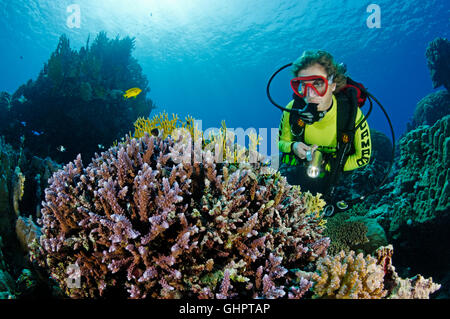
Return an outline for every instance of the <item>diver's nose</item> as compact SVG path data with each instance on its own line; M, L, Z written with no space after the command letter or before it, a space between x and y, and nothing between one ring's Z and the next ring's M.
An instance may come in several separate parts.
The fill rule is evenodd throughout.
M307 87L307 97L316 97L317 95L317 94L311 87Z

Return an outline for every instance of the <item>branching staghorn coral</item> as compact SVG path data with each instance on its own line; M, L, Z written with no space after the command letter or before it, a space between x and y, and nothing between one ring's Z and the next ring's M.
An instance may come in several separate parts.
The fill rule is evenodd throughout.
M232 130L228 130L224 121L222 121L220 129L216 132L210 132L207 137L195 124L195 119L190 116L186 116L185 121L181 121L176 114L172 114L172 119L169 119L168 115L165 111L154 116L152 119L139 118L134 122L135 131L133 135L134 139L143 137L145 133L152 135L154 129L157 129L163 139L171 136L173 140L178 141L181 135L186 142L189 142L185 139L197 140L201 138L199 144L203 150L212 152L215 156L216 162L240 163L245 162L249 162L254 163L262 160L262 155L257 152L257 148L263 138L253 131L248 134L249 140L249 145L248 149L241 145L235 143L236 135ZM189 135L185 134L188 131ZM117 141L114 145L116 147Z
M176 129L184 128L190 133L192 137L197 136L202 136L202 132L198 128L194 126L195 119L189 115L185 118L185 122L179 119L177 114L172 114L172 119L169 119L168 114L164 111L156 115L152 119L140 117L134 122L135 131L133 135L134 138L139 138L143 137L145 133L152 134L152 130L157 129L160 131L161 136L163 139L173 134Z
M243 163L241 162L254 163L263 160L261 154L257 152L257 148L263 138L254 131L250 131L249 135L249 145L248 149L241 145L235 142L236 137L236 133L232 130L227 129L225 121L222 121L222 126L218 132L210 132L209 136L206 137L204 144L204 149L209 150L215 154L216 160L222 162L222 161L230 163Z
M304 268L325 254L330 240L322 236L321 217L308 211L307 202L312 199L304 196L298 189L287 184L286 179L260 163L231 165L224 163L215 164L212 152L201 150L201 162L175 162L186 149L186 144L145 134L141 139L130 139L104 152L85 168L80 156L53 175L45 192L45 201L42 205L42 235L34 247L32 259L48 269L67 296L74 298L108 296L112 295L133 298L221 298L248 297L259 298L301 298L312 285L310 281L287 270ZM81 276L81 288L70 287L67 282L67 271L72 266L79 267Z
M326 202L321 198L321 194L319 193L316 195L314 195L310 192L308 191L304 193L305 201L306 199L305 206L306 210L307 209L308 213L313 213L316 218L320 218L323 208L326 204ZM327 220L323 220L323 224L325 224ZM299 189L301 189L300 186Z

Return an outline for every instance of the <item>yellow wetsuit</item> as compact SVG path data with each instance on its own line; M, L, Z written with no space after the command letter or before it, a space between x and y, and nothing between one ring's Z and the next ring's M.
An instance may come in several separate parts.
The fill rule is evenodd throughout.
M311 125L305 124L304 143L308 145L316 145L325 147L322 151L326 153L334 153L337 143L337 109L339 106L333 94L333 104L321 121L316 122ZM355 153L348 157L343 169L345 171L349 171L369 164L371 153L371 144L370 131L367 122L364 122L355 133L354 140L354 145ZM291 147L294 142L289 121L290 113L284 110L281 120L279 128L280 133L278 146L281 152L291 154ZM355 126L359 124L364 117L360 109L358 107ZM294 101L293 99L286 107L288 110L292 108ZM331 169L328 163L325 168L327 172Z

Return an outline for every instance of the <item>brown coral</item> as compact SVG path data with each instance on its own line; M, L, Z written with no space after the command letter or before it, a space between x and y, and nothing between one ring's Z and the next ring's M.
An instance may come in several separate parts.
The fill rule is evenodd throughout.
M45 192L45 201L42 207L42 234L40 244L33 253L33 258L48 270L69 297L125 296L133 298L173 298L192 297L205 298L258 297L271 298L282 297L299 298L310 288L311 282L304 278L297 279L288 269L305 267L325 253L330 241L322 236L321 218L307 211L306 199L298 189L287 184L284 178L260 164L215 164L211 153L202 151L202 160L197 163L185 162L173 163L187 147L168 138L164 140L146 134L141 139L129 139L94 158L91 164L84 166L80 156L53 175ZM67 285L67 269L74 265L80 268L81 288L72 288Z
M298 272L303 278L310 279L314 282L313 290L315 294L312 298L355 299L379 299L383 298L396 299L428 299L430 294L438 290L441 286L433 282L431 278L425 279L420 275L405 279L400 278L396 272L392 264L393 249L392 245L379 247L375 253L376 258L369 255L364 256L361 252L357 256L353 250L346 254L343 250L337 255L332 257L330 256L318 259L316 272L312 273Z
M41 234L38 226L32 220L31 216L27 218L26 217L18 216L16 223L16 234L18 239L21 246L24 251L29 252L29 245L33 243L35 239L39 238Z
M315 298L357 299L379 299L385 297L387 293L383 285L384 271L382 266L377 264L377 259L368 255L364 257L362 253L355 256L355 251L350 251L347 255L343 250L340 253L333 257L328 256L324 258L319 259L317 267L317 272L312 275L312 279L316 282L314 286Z
M12 176L13 193L12 191L13 208L16 215L17 216L21 215L20 214L19 207L19 203L23 197L24 191L25 176L22 173L19 167L20 166L16 166L13 177Z

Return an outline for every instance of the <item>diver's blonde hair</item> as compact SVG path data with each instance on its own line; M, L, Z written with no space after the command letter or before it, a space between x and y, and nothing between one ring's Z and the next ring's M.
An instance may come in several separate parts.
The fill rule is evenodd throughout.
M334 60L333 56L329 53L323 50L307 50L292 64L292 72L295 78L299 71L307 68L317 63L318 64L324 67L328 77L333 76L333 82L336 83L336 92L343 88L347 84L346 77L346 69L345 65L341 64L337 64Z

